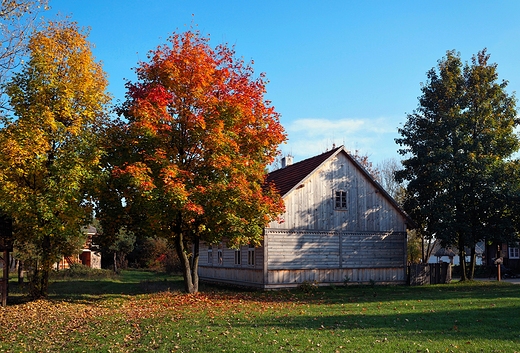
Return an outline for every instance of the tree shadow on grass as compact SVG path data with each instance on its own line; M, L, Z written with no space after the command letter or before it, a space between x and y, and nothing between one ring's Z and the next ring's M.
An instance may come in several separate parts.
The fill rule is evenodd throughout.
M75 302L92 302L112 298L112 299L138 295L149 294L170 291L183 291L183 284L182 277L143 271L128 271L120 275L115 275L109 278L71 278L55 279L50 281L48 293L48 299L53 300L63 300ZM28 283L20 285L12 281L9 285L9 290L8 305L12 305L23 304L32 300L28 295Z
M358 285L343 287L324 287L308 293L305 293L300 290L292 291L292 296L286 296L289 298L297 297L300 301L328 303L331 304L340 303L385 302L391 301L422 300L455 300L468 298L483 299L491 299L499 297L503 297L520 298L520 286L504 282L497 282L470 281L463 283L456 283L441 285L432 285L412 287L403 285L391 286L378 286Z
M90 297L94 296L103 297L129 296L154 293L166 291L177 291L182 289L182 282L174 280L168 280L144 280L137 283L133 282L94 280L75 280L63 281L52 283L49 289L49 296L58 299L77 298L80 296L85 296Z
M293 330L323 330L333 332L337 330L355 330L359 329L381 337L394 336L416 337L417 341L437 340L441 334L444 339L464 341L493 340L507 340L520 343L520 335L518 331L520 324L520 308L517 306L509 308L502 307L498 308L491 307L475 309L436 311L409 313L381 314L365 312L360 307L357 313L330 315L299 315L287 316L283 315L275 319L256 319L253 327L264 327ZM246 322L241 323L244 327L252 324Z
M474 282L414 287L404 286L384 286L354 285L334 287L321 287L311 292L305 292L300 289L273 291L268 292L235 287L219 286L201 283L199 288L201 293L219 292L222 296L248 294L240 297L244 300L256 300L282 302L316 303L325 304L360 303L424 300L455 300L464 298L489 299L500 297L520 298L520 286L502 282L488 282L476 281ZM109 278L75 278L52 281L49 287L49 300L63 300L77 302L88 302L169 291L174 292L184 292L184 286L182 276L169 276L165 274L145 271L125 271L120 275ZM14 305L30 301L26 294L26 284L21 286L11 281L8 305Z

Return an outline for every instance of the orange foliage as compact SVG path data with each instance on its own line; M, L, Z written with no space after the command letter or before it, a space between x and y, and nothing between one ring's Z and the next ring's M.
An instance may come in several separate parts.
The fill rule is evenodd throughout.
M252 66L234 58L234 50L223 44L214 49L209 46L209 39L191 31L183 34L175 34L170 39L170 43L150 52L147 62L142 62L137 69L138 82L127 84L127 100L120 111L129 123L120 124L126 142L115 145L131 148L121 168L115 170L116 176L126 175L139 190L124 196L130 206L146 207L146 212L153 213L149 218L154 220L153 228L171 238L190 233L198 239L213 241L224 236L239 243L259 240L262 235L261 228L283 211L283 202L278 194L263 188L266 168L278 154L278 146L287 138L279 121L279 115L264 97L266 80L263 74L255 78ZM151 201L148 207L142 204L142 196L146 192Z

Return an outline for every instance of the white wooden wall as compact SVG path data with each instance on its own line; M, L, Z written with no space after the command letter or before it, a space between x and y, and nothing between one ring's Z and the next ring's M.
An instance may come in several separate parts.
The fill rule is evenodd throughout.
M294 287L306 281L311 282L315 281L324 284L342 284L347 277L352 282L367 283L371 281L382 283L406 283L406 232L332 232L299 230L301 231L268 229L265 234L264 241L264 254L266 270L265 281L265 288L271 288Z
M212 263L207 262L207 246L202 244L200 248L199 275L202 280L220 283L228 283L270 289L295 287L306 281L324 284L343 284L347 277L351 283L368 283L372 281L397 284L406 282L406 232L332 232L322 231L266 229L263 246L255 249L255 266L247 265L247 246L241 248L242 265L234 265L234 249L223 248L223 262L219 264L215 245L213 251Z
M380 232L376 233L370 232L363 233L339 232L326 232L279 230L266 230L264 241L266 245L266 262L268 270L289 269L302 269L313 268L317 269L330 268L364 268L397 267L404 266L406 253L406 233L398 232Z
M271 222L269 228L285 229L343 231L393 231L398 232L406 230L405 218L395 208L365 176L344 154L339 153L336 157L326 163L317 171L284 198L286 210L283 216L284 223ZM335 210L334 191L347 191L347 210Z
M226 247L224 243L212 246L212 261L208 263L208 245L202 242L199 249L199 278L204 281L219 283L226 283L246 286L264 288L264 252L262 247L256 247L254 252L255 254L255 265L248 264L248 254L249 246L244 246L240 247L241 264L235 264L235 249L230 249ZM221 248L223 261L219 264L218 257L218 248Z
M207 264L207 248L202 244L200 250L199 275L202 280L247 285L270 289L289 287L294 287L305 281L315 281L326 284L342 284L347 277L353 282L406 283L406 219L394 206L343 153L339 153L284 198L286 210L283 223L272 222L265 231L264 246L255 250L255 266L247 266L247 246L242 247L242 265L234 265L234 250L223 247L224 262L218 265L217 247L213 245L213 263ZM343 210L335 209L335 191L347 191L347 208Z

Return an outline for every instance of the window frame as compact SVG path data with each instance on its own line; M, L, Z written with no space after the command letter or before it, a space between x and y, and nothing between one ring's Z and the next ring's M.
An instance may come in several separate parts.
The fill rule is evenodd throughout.
M347 191L343 190L335 190L333 194L334 200L334 209L337 210L347 210Z
M241 265L241 249L239 248L234 250L234 265Z
M208 257L207 258L208 264L213 264L213 252L212 245L210 245L208 246L207 255Z
M511 246L513 247L508 247L508 258L511 259L520 259L520 248L517 246Z
M223 265L223 253L221 248L218 248L217 253L218 263L219 265Z
M251 266L255 266L255 247L254 245L250 243L248 246L248 265Z

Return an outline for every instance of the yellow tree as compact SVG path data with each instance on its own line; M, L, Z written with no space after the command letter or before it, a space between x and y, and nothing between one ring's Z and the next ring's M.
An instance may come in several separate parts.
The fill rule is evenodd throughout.
M13 219L15 232L15 244L31 265L31 293L33 297L46 296L49 271L60 256L74 251L84 240L80 228L89 220L91 209L86 193L86 187L95 174L100 155L97 145L97 132L103 122L110 98L106 91L107 79L100 63L95 61L86 34L74 23L63 21L50 23L42 30L32 35L29 45L30 59L7 85L6 90L13 115L4 122L4 126L0 132L0 208Z

